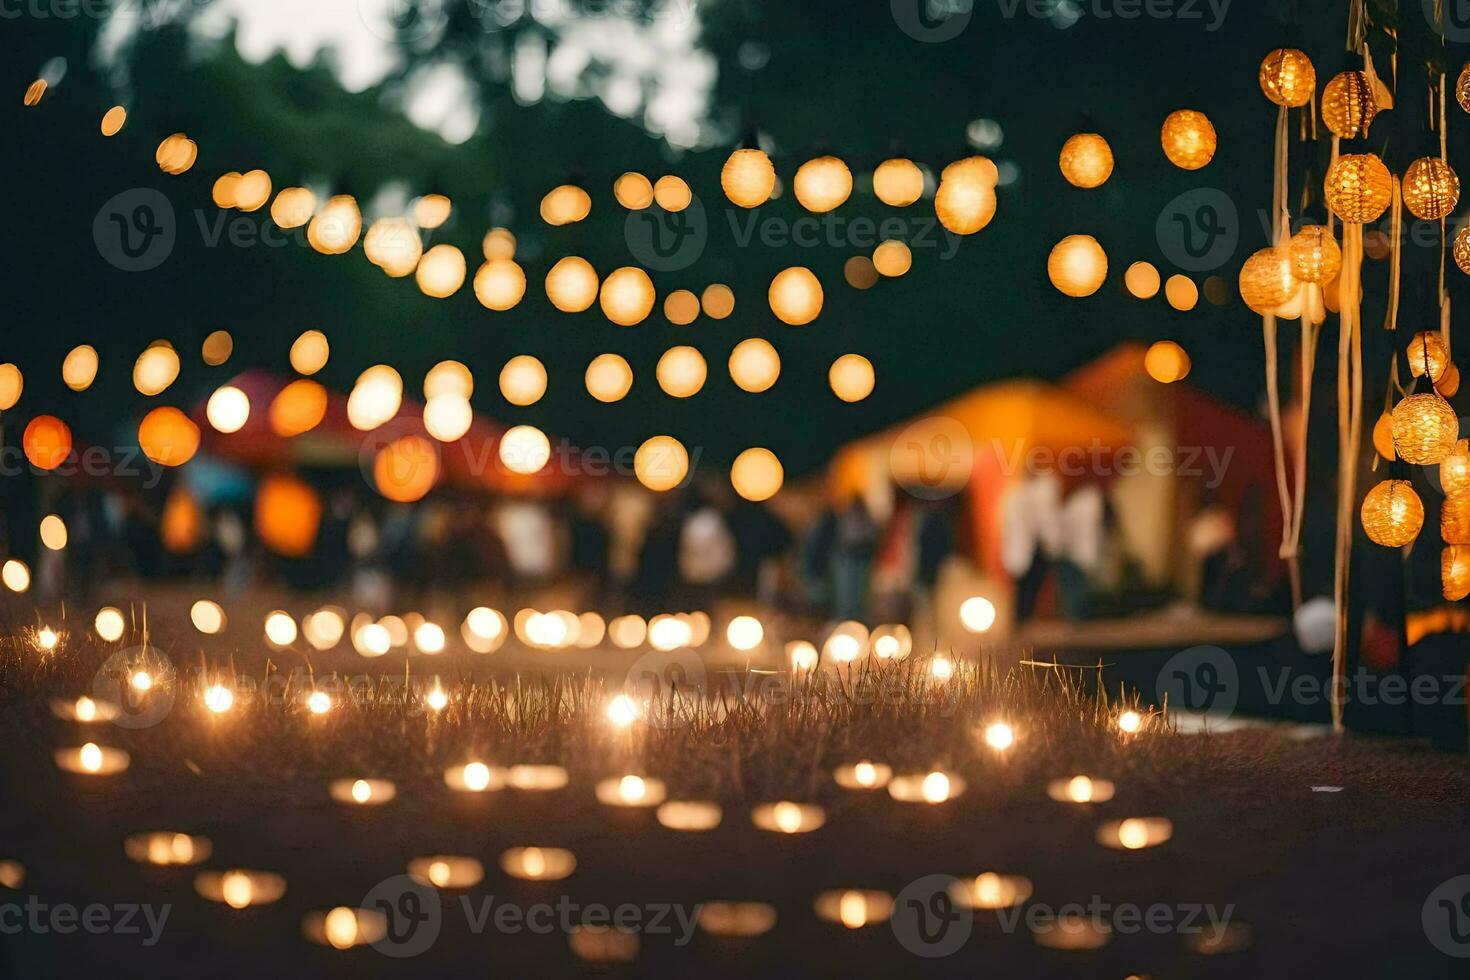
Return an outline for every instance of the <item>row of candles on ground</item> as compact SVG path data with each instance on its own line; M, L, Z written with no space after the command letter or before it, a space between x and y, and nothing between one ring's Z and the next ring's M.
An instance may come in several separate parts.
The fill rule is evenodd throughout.
M525 646L538 649L594 648L606 641L619 648L632 650L646 644L659 651L702 647L711 637L712 621L704 611L659 614L647 619L632 613L606 620L597 612L519 610L509 622L500 611L482 605L471 610L462 621L459 634L470 651L489 654L500 648L512 631ZM282 609L269 612L264 621L264 638L273 648L288 648L302 639L319 651L332 650L348 636L356 652L373 658L404 647L428 656L443 653L449 643L446 629L416 612L376 618L361 612L349 621L343 609L326 605L298 619ZM869 650L880 659L902 659L912 651L912 634L901 624L881 625L871 630L856 621L845 621L833 628L820 651L836 662L850 662ZM766 628L756 616L738 614L727 623L724 638L732 649L753 652L766 641ZM220 604L203 598L192 604L189 618L198 632L212 636L224 631L229 620ZM971 633L985 633L995 621L995 607L986 599L975 595L961 605L961 621ZM94 618L94 631L104 641L117 642L129 631L126 615L117 607L103 607ZM794 669L814 667L819 653L809 641L792 641L785 648ZM54 628L44 626L34 631L34 644L45 653L56 649L63 637Z
M248 869L204 870L195 876L195 891L204 899L237 910L274 904L284 896L288 887L284 877L274 872ZM303 935L316 943L341 949L373 944L386 936L386 918L381 910L340 906L327 910L312 910L303 917ZM704 901L696 907L696 926L713 938L752 938L769 932L777 922L777 909L766 903L750 901ZM894 910L894 896L882 890L850 889L825 890L814 897L813 907L818 919L854 930L886 922ZM1024 904L1033 894L1033 882L1021 875L987 872L954 880L948 895L957 909L1004 910ZM174 832L156 832L131 836L123 843L126 856L139 863L162 867L186 867L206 862L214 851L208 838ZM528 881L557 881L569 877L578 866L574 853L560 848L527 846L507 849L499 857L500 868L510 877ZM461 855L430 855L409 860L406 873L418 883L442 890L467 890L484 881L485 867L477 858ZM1049 926L1032 928L1034 940L1043 947L1074 950L1098 949L1111 940L1111 927L1101 919L1063 912ZM640 943L635 931L595 925L573 926L568 938L576 955L589 961L626 962L636 957ZM16 889L24 882L24 868L16 861L0 861L0 886ZM1244 935L1239 931L1211 940L1222 948L1200 948L1198 952L1223 952L1225 943L1249 943L1248 926Z

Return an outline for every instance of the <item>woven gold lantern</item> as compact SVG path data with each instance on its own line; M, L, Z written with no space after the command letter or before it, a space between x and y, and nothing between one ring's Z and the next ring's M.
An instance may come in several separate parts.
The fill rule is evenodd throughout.
M782 270L773 278L768 291L768 300L773 313L785 323L798 326L809 323L820 313L823 303L823 291L819 279L808 269L800 265Z
M1452 253L1456 264L1463 273L1470 274L1470 224L1466 224L1457 232L1453 241Z
M1470 440L1460 439L1455 448L1440 464L1439 471L1441 489L1447 496L1470 491Z
M1392 432L1392 415L1388 412L1384 412L1375 423L1372 433L1372 441L1375 449L1382 458L1388 461L1394 461L1397 457L1394 447Z
M1453 451L1458 437L1458 418L1446 400L1436 393L1423 393L1406 396L1393 410L1392 433L1395 449L1401 459L1414 465L1431 465L1440 463Z
M1113 171L1114 161L1111 149L1105 138L1096 133L1078 133L1067 139L1060 152L1059 165L1062 174L1069 183L1080 188L1095 188L1105 183Z
M1447 600L1458 601L1470 596L1470 547L1462 545L1451 545L1442 550L1442 593Z
M1470 62L1467 62L1459 75L1456 86L1456 99L1464 111L1470 112Z
M941 173L940 181L934 200L936 214L943 227L952 233L963 235L973 234L984 228L994 216L997 202L994 188L998 180L998 170L992 161L982 156L973 156L948 164Z
M1096 239L1088 235L1070 235L1061 240L1051 251L1048 258L1047 271L1052 284L1063 294L1074 297L1085 297L1097 291L1105 280L1108 266L1106 254Z
M545 290L549 299L559 311L571 313L581 312L589 308L598 296L599 281L596 271L588 261L578 256L565 256L557 261L548 272L545 279Z
M1291 299L1299 286L1292 273L1292 261L1288 249L1280 247L1267 247L1256 252L1248 258L1242 267L1239 277L1239 289L1243 300L1250 309L1262 315L1271 313Z
M1459 179L1451 167L1440 157L1423 157L1415 160L1409 165L1402 178L1402 197L1405 207L1416 217L1426 220L1439 220L1452 212L1458 202L1460 187Z
M1452 398L1457 394L1460 386L1460 373L1457 365L1452 360L1447 366L1444 374L1439 382L1434 385L1436 389L1443 397Z
M1462 491L1446 495L1442 505L1440 528L1442 540L1447 544L1470 546L1470 491Z
M656 291L650 278L641 268L629 266L616 269L602 281L600 293L601 307L607 318L618 325L631 326L643 321L650 313L656 300Z
M1301 282L1324 285L1336 277L1341 267L1341 251L1329 228L1321 225L1305 225L1286 243L1291 260L1291 271L1294 278Z
M1449 364L1448 354L1439 331L1422 331L1415 334L1407 349L1409 369L1414 377L1420 377L1428 373L1431 382L1437 384L1442 379Z
M1329 209L1344 222L1363 224L1376 220L1387 208L1392 198L1392 176L1380 158L1372 153L1362 154L1344 154L1329 168L1324 183L1324 193Z
M1324 88L1322 96L1322 118L1331 133L1342 138L1366 137L1379 108L1372 83L1364 71L1348 70L1333 77Z
M922 196L925 182L923 172L913 161L906 158L892 158L882 162L875 170L873 176L873 191L880 201L891 206L902 207L914 203Z
M1370 490L1363 502L1360 515L1364 530L1371 541L1385 547L1401 547L1415 540L1423 526L1424 514L1422 502L1407 480L1385 480Z
M1259 83L1263 92L1270 101L1280 106L1297 107L1307 104L1315 93L1315 69L1309 57L1300 50L1292 48L1279 48L1270 52L1262 61L1259 71Z
M757 148L740 148L731 153L721 170L721 186L728 199L739 206L746 208L754 208L765 202L770 196L774 188L776 177L774 167L766 153Z
M1169 114L1164 121L1161 131L1161 144L1166 157L1176 166L1186 170L1197 170L1207 165L1214 156L1217 146L1217 137L1214 127L1204 113L1190 109L1180 109Z
M815 213L823 213L831 211L846 201L852 191L852 178L850 170L844 162L835 156L822 156L807 161L798 169L793 182L793 189L799 203L806 209Z

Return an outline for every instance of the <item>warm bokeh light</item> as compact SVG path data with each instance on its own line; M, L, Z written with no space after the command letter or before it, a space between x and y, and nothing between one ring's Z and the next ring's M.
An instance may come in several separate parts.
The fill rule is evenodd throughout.
M1077 187L1087 189L1095 188L1105 183L1112 173L1114 164L1113 153L1105 138L1095 133L1078 133L1068 138L1060 151L1059 166L1062 174L1067 181Z
M757 148L738 148L731 153L721 170L721 186L727 198L739 207L754 208L768 200L774 188L776 179L774 166L765 152Z
M327 363L330 353L330 345L327 338L321 331L312 329L304 332L293 342L290 351L290 362L294 370L303 375L310 376L321 370Z
M251 406L247 394L237 387L228 385L218 388L210 397L206 406L206 416L210 424L219 432L228 434L239 431L248 421Z
M701 390L707 377L707 366L705 360L696 348L689 346L676 346L667 350L660 358L656 367L655 375L660 388L672 397L685 398L692 396Z
M759 829L788 835L815 831L826 823L826 812L821 806L783 801L775 803L759 805L752 810L751 817L753 824Z
M597 300L599 289L599 278L594 268L586 259L576 256L567 256L558 260L547 273L545 280L545 291L554 306L562 312L573 313L585 311Z
M42 518L39 524L39 537L42 545L49 550L58 551L63 550L67 545L69 538L68 528L63 518L55 514L49 514Z
M178 376L180 368L180 361L177 353L171 345L164 341L156 341L142 352L136 361L133 370L133 382L137 391L146 396L156 396L171 386Z
M499 374L499 386L501 394L511 405L528 406L540 400L547 390L547 371L540 360L530 355L519 355L507 361Z
M700 310L700 302L693 292L686 289L679 289L673 291L666 296L663 307L665 317L670 323L681 326L690 324L698 317Z
M881 242L875 249L872 259L875 270L884 277L898 277L907 273L912 266L912 252L905 243L895 240Z
M587 391L597 400L604 403L616 402L626 396L633 383L633 372L626 359L617 354L605 353L594 358L587 367L584 378Z
M96 377L99 365L99 359L96 349L89 345L79 345L68 352L62 364L62 378L67 387L74 391L84 391L91 386Z
M834 394L844 402L853 403L867 398L875 387L875 372L871 361L862 355L850 353L842 355L835 360L829 368L828 377L829 385Z
M422 499L437 483L440 472L439 454L432 442L418 435L404 435L380 448L374 458L373 469L374 486L384 498L399 503L411 503Z
M504 311L514 308L524 296L526 285L526 278L523 268L512 259L487 260L477 271L473 281L473 288L477 299L483 307L495 311Z
M745 450L736 457L731 468L731 483L738 494L745 499L755 502L767 500L779 491L784 481L784 470L780 461L769 449L757 447Z
M420 197L413 202L412 208L413 220L418 227L425 229L435 229L442 225L450 216L452 209L452 202L447 196L437 193L430 193Z
M1160 383L1171 383L1184 379L1189 373L1192 365L1189 356L1180 345L1173 341L1164 340L1153 343L1147 350L1144 357L1144 367L1149 376Z
M737 386L746 392L757 393L766 391L776 383L781 369L780 357L772 344L761 338L749 338L736 345L730 354L728 365L730 376Z
M605 316L614 323L623 326L631 326L644 321L652 310L656 300L656 292L651 280L645 271L638 267L626 266L614 270L603 281L600 288L600 305Z
M997 207L995 188L998 178L997 168L991 160L982 156L973 156L949 164L942 172L934 200L935 212L942 226L951 233L961 235L973 234L985 228L993 218Z
M347 253L355 245L361 232L361 214L356 201L351 195L344 194L331 197L311 218L307 233L308 241L317 252L331 255Z
M419 260L415 273L415 278L421 292L433 298L445 298L454 294L462 285L466 276L467 268L465 257L459 249L449 244L438 244L427 250Z
M691 189L683 179L674 175L666 175L659 178L654 185L654 198L659 207L668 212L681 212L690 205L693 197Z
M744 652L752 651L763 642L765 631L759 619L749 615L741 615L733 618L727 626L726 633L726 640L732 648Z
M198 426L180 409L170 406L163 406L152 410L140 422L138 430L139 445L147 458L163 466L176 467L188 462L197 452L200 442L200 432Z
M100 132L105 137L112 137L122 130L127 120L127 109L121 105L114 105L105 112L100 123Z
M402 403L403 385L401 375L390 366L380 364L369 368L360 375L348 397L347 412L350 425L365 432L378 427L395 417Z
M1215 154L1217 143L1216 131L1204 113L1189 109L1180 109L1169 114L1164 121L1161 131L1161 145L1168 160L1176 166L1185 170L1197 170L1207 165Z
M114 642L121 638L126 628L126 621L121 611L114 607L104 607L97 612L94 622L94 630L101 639L108 642Z
M701 304L705 315L713 319L720 320L724 319L733 313L735 302L733 291L725 284L716 283L707 286L701 295Z
M850 170L843 161L833 156L822 156L807 161L800 166L793 181L793 189L799 204L807 210L816 213L823 213L831 211L846 201L851 193L853 182Z
M1124 280L1125 286L1131 295L1140 299L1149 299L1157 295L1161 285L1160 273L1150 262L1138 261L1131 264L1125 272Z
M1193 280L1182 274L1174 274L1169 277L1164 288L1166 300L1172 308L1184 312L1194 309L1198 302L1199 290Z
M1052 249L1048 259L1047 272L1052 284L1063 294L1074 297L1084 297L1093 294L1103 283L1106 277L1108 265L1107 256L1096 239L1089 235L1071 235L1064 238Z
M319 425L325 416L328 404L328 397L325 388L316 382L306 379L299 379L285 386L272 401L269 411L269 419L272 431L284 438L292 437L309 431Z
M906 158L891 158L880 163L873 173L873 191L880 201L890 206L901 207L914 203L923 195L925 181L923 171L913 161Z
M6 411L12 408L19 400L24 388L24 380L23 375L19 368L13 363L0 364L0 411Z
M422 260L424 249L419 229L409 219L399 216L390 216L377 219L368 228L363 238L364 253L368 260L381 269L391 278L402 278L414 273Z
M540 216L545 223L554 226L562 226L583 220L590 212L592 202L590 196L583 188L568 183L554 188L545 195L540 204Z
M963 601L959 610L960 620L965 629L972 633L985 633L994 625L997 615L996 606L988 599L981 596L972 596Z
M634 463L635 474L640 482L649 489L660 492L670 490L681 484L688 472L689 458L683 444L671 436L661 435L652 437L641 444L635 454Z
M31 576L29 567L25 562L19 559L7 559L0 568L0 580L9 591L19 594L23 594L29 590L31 582Z
M191 605L190 618L193 625L201 634L214 635L219 633L225 628L226 618L223 610L218 603L211 600L201 599Z
M531 474L539 472L550 462L551 448L549 438L540 430L530 425L517 425L506 431L501 437L498 448L498 458L509 471L520 474Z
M311 219L316 209L316 198L313 192L306 187L295 186L282 189L277 195L270 208L271 217L278 227L289 230L303 226Z
M782 321L791 325L803 325L809 323L817 317L823 306L823 290L820 282L810 269L799 265L782 270L774 277L768 289L768 299L771 310Z
M625 172L614 181L613 190L615 199L621 206L630 210L641 210L647 208L654 201L654 189L647 177L638 172Z

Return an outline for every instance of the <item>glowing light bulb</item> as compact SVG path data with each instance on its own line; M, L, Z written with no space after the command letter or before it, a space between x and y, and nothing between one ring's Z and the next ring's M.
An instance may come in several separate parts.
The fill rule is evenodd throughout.
M232 691L227 686L216 684L209 687L204 693L204 703L207 709L213 713L220 714L228 711L233 706L234 698Z
M630 697L624 694L614 697L607 707L606 713L608 718L615 727L626 728L633 724L638 718L638 710L636 705Z
M935 803L943 802L949 798L951 786L949 777L944 772L935 771L926 775L923 780L921 790L923 798L926 802Z
M991 723L985 730L984 738L987 745L998 751L1002 751L1014 745L1014 733L1010 726L1002 722Z
M307 698L307 706L310 712L316 715L322 715L328 712L333 706L332 698L325 692L321 691L315 691Z
M1136 711L1130 710L1126 710L1119 715L1117 723L1120 730L1125 733L1131 734L1136 733L1141 730L1143 717Z
M80 766L86 771L95 773L101 769L103 762L103 754L101 749L96 743L88 742L81 747L79 754Z

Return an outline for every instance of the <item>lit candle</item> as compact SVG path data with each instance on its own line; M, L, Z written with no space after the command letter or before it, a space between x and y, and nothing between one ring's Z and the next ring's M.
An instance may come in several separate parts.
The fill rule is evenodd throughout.
M986 745L997 752L1003 752L1011 747L1015 741L1015 735L1011 726L1003 722L996 722L989 725L984 729L983 738Z
M825 812L821 806L783 801L772 804L766 804L755 807L751 815L752 822L760 829L786 834L806 833L819 829L825 822Z
M893 897L884 891L850 890L824 891L817 896L814 903L815 912L822 920L839 924L849 929L857 929L872 924L884 922L890 917L893 906Z
M635 959L640 947L639 937L636 932L600 925L575 925L570 928L568 935L569 946L580 959L592 964L610 964L627 963Z
M263 905L270 904L280 899L287 889L284 877L271 872L239 869L222 871L202 871L195 877L195 887L198 894L206 900L224 904L235 909L243 909L253 905Z
M956 773L935 770L925 774L909 774L894 777L888 784L888 790L891 797L900 802L939 804L955 798L965 793L966 781Z
M506 771L502 768L489 766L482 762L475 761L465 765L449 767L445 772L445 782L448 787L461 792L478 793L498 790L506 786Z
M761 935L773 928L777 919L777 911L772 905L756 902L706 901L697 908L696 921L699 928L710 935L721 938L746 938Z
M214 714L222 714L230 710L234 703L234 694L228 686L216 683L210 686L204 691L203 702L207 710Z
M1156 846L1169 840L1172 835L1172 824L1167 818L1130 818L1120 821L1112 821L1102 824L1096 832L1096 839L1100 844L1115 849L1138 850Z
M54 755L57 766L65 771L88 775L110 775L126 770L130 762L129 754L125 751L89 742L78 748L70 748L57 750Z
M511 876L525 880L542 881L566 879L575 870L576 860L571 851L565 849L536 847L514 847L502 853L500 863L503 871Z
M408 874L416 880L440 888L471 888L483 881L484 869L480 861L469 857L449 855L434 855L413 859L408 865Z
M306 700L306 706L313 715L324 715L333 708L333 700L330 695L323 691L318 690L311 693Z
M332 798L338 802L356 805L380 805L391 801L396 795L396 787L391 781L376 779L355 779L345 778L332 781L329 786L329 791Z
M52 713L60 719L82 723L94 723L110 721L119 714L119 707L112 702L98 701L86 695L73 700L58 699L51 702Z
M1122 733L1129 734L1135 734L1142 730L1144 720L1142 715L1138 712L1133 710L1125 710L1118 715L1117 726Z
M1115 788L1113 782L1103 779L1095 779L1082 774L1066 779L1055 779L1048 784L1048 794L1051 799L1061 802L1085 804L1106 802L1114 796Z
M128 836L124 842L124 849L127 856L135 862L160 866L187 866L200 863L208 859L212 851L212 845L209 838L174 832L154 832Z
M662 826L672 830L693 832L710 830L718 826L722 819L722 808L716 803L703 801L670 801L661 805L657 811L657 819Z
M51 653L57 649L61 641L61 634L49 627L41 627L34 632L34 642L37 650L43 653Z
M610 700L605 710L605 715L613 726L619 728L627 728L637 721L640 714L637 704L627 694L620 694Z
M512 765L507 774L507 783L513 788L524 791L549 791L561 789L567 785L569 780L568 773L564 768L554 765Z
M1032 928L1033 940L1040 946L1060 950L1095 950L1107 944L1111 937L1111 926L1103 920L1074 913L1063 913L1051 922L1039 923Z
M993 872L985 872L972 879L962 879L951 886L950 896L960 907L992 910L1012 907L1025 901L1032 894L1033 888L1031 881L1023 876L998 874Z
M449 702L449 697L442 687L437 677L433 686L425 696L425 705L433 712L441 712L446 708Z
M596 795L599 801L610 806L643 808L656 806L664 800L666 795L664 783L659 780L630 774L617 778L612 778L600 781L596 787Z
M834 772L834 779L843 788L859 790L879 789L887 785L892 777L892 769L888 765L866 761L862 761L850 766L839 767Z
M382 939L387 933L387 917L380 911L340 906L325 912L317 911L307 913L303 919L303 933L310 941L338 949L346 949L360 945L370 945Z

